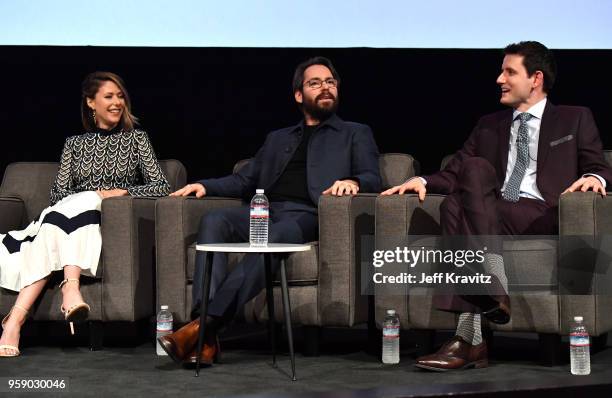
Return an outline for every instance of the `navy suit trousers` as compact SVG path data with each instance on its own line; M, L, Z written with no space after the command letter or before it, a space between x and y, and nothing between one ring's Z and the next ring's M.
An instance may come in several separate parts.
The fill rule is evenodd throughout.
M229 320L250 300L257 295L265 286L265 270L263 254L248 254L229 272L226 253L214 253L213 258L210 299L207 314ZM318 230L318 215L315 207L293 202L271 202L270 208L269 243L304 243L317 240ZM249 242L249 204L244 206L221 209L209 212L201 218L197 242L199 244L245 242ZM197 251L193 287L193 303L191 317L195 318L199 313L203 286L201 284L207 253ZM276 273L280 264L280 255L271 255L272 272Z

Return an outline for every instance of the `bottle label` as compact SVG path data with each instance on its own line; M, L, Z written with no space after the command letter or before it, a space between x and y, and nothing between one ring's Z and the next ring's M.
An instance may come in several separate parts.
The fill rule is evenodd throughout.
M157 332L172 332L173 326L172 320L167 322L157 322Z
M268 218L269 216L269 210L267 207L263 206L252 206L250 212L250 217L253 218Z
M588 346L590 345L589 341L589 337L588 333L578 332L572 332L574 333L570 333L570 345L573 347L583 347Z
M385 326L383 329L383 337L386 338L399 338L400 334L400 327L398 326Z

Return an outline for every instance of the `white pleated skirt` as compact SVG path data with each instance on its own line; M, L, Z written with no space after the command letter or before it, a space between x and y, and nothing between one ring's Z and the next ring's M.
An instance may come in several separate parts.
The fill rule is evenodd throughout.
M0 234L0 287L19 292L23 288L47 276L52 272L62 270L65 265L74 265L80 267L83 275L96 276L101 250L101 234L100 230L101 208L101 198L95 191L86 191L67 196L56 204L45 209L37 219L29 224L25 229L18 231L11 231L6 234Z

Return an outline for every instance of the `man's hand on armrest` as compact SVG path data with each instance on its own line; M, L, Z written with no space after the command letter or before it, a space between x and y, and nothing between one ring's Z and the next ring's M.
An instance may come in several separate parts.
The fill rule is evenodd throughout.
M391 188L381 193L381 195L391 195L397 193L401 195L405 193L412 192L417 193L420 201L424 201L426 194L426 188L424 180L422 177L413 177L404 183L400 185Z
M565 190L562 194L569 192L574 192L579 191L586 192L590 190L601 193L602 196L606 196L606 191L600 180L596 177L592 175L584 176L573 183L570 187Z
M170 194L170 196L188 196L194 193L197 198L205 197L206 193L206 189L202 184L198 183L194 183L192 184L188 184L182 188Z
M359 189L359 184L353 180L347 179L345 180L339 180L335 181L333 185L329 188L322 192L323 195L332 195L337 196L350 195L354 195L358 193Z

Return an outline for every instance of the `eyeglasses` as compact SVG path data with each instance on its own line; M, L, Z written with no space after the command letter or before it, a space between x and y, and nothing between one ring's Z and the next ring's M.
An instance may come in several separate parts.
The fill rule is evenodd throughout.
M328 87L333 88L337 87L338 83L338 80L334 78L328 78L324 80L316 79L311 79L304 83L304 86L310 89L318 89L322 87L323 83L325 83Z

